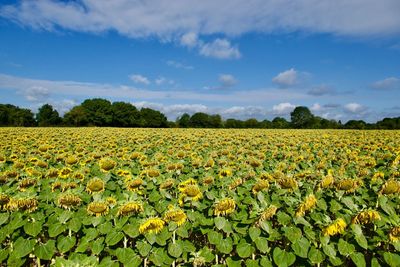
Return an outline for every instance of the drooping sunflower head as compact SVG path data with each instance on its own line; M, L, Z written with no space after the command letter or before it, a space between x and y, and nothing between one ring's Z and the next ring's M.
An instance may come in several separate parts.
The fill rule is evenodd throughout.
M334 184L335 180L333 176L328 174L329 175L327 175L321 179L321 181L319 185L320 188L328 188L332 185Z
M269 187L269 182L265 180L259 180L252 188L253 195L254 194L256 194L261 191L265 189L268 189Z
M236 208L236 204L234 200L230 198L225 198L218 202L217 202L214 208L214 215L218 216L222 215L224 216L234 212L235 208Z
M229 186L229 190L233 190L236 189L236 188L244 183L244 179L240 178L238 178L234 180Z
M63 194L58 197L57 203L61 208L68 209L72 208L77 207L81 204L82 200L81 199L78 195L70 194Z
M3 163L7 162L6 161L6 157L4 155L0 154L0 164Z
M94 215L97 217L106 215L109 211L109 207L107 203L105 202L91 202L87 207L87 211L89 215Z
M159 170L155 169L150 169L148 170L147 171L147 176L151 178L156 177L158 177L160 174Z
M135 192L140 190L140 188L143 184L143 180L139 178L137 179L131 180L126 182L126 186L127 190L132 191L130 192Z
M143 222L139 227L139 231L141 234L152 233L159 234L157 233L161 232L164 227L165 223L166 222L161 219L156 217L157 218L150 218Z
M93 178L87 183L86 190L87 192L91 194L96 193L100 193L104 191L105 189L105 184L103 180L99 178Z
M379 212L378 212L374 210L365 210L367 211L363 211L358 214L353 218L352 223L357 224L366 224L373 223L381 219Z
M65 158L65 164L69 165L73 165L79 162L79 159L75 156L73 155L71 155Z
M316 197L312 194L309 194L299 206L296 212L296 217L300 217L304 216L306 212L312 210L310 209L314 208L317 202L317 201Z
M21 210L29 212L31 212L35 211L38 207L38 202L36 198L21 198L23 199L19 199L16 201L18 209Z
M208 160L207 161L204 166L205 169L209 169L213 167L215 164L215 162L212 158Z
M212 176L208 176L203 179L203 184L208 185L212 184L214 182L214 178Z
M187 216L182 209L174 207L175 206L169 206L164 216L164 220L167 222L174 222L179 226L186 222Z
M106 198L106 202L111 206L114 206L117 202L116 198L111 196L110 196Z
M173 187L174 183L174 179L168 178L170 179L165 180L164 182L160 184L160 189L169 189Z
M389 238L391 242L398 242L400 239L400 227L395 227L391 229L389 233Z
M341 218L339 218L329 225L324 229L323 230L323 235L326 236L332 236L343 233L345 230L347 226L346 222Z
M42 160L38 160L36 163L36 167L37 166L40 168L47 168L48 167L48 163L46 163L46 162Z
M78 187L78 184L75 182L67 182L69 183L64 183L62 186L62 192L63 192L69 189L73 189Z
M283 177L285 178L281 178L278 182L281 187L281 188L285 189L294 190L298 185L296 180L292 177Z
M117 214L119 216L128 216L139 213L144 211L143 205L140 203L132 201L131 201L129 202L128 202L119 207Z
M19 191L23 192L27 190L28 188L33 186L36 185L37 181L36 179L30 178L24 178L24 179L20 181L18 187Z
M379 193L381 194L388 195L393 194L400 193L400 181L394 179L390 179L386 181L386 182L382 187Z
M58 175L62 178L68 178L73 171L71 168L66 167L62 168Z
M46 174L46 178L57 178L59 175L59 170L58 170L54 168L53 168L49 170L48 170Z
M4 207L11 201L11 197L8 196L8 195L1 193L0 196L0 206L2 210L3 208Z
M51 187L51 191L54 192L58 189L61 189L62 187L62 183L58 181L57 181L53 183L52 183Z
M196 185L187 185L183 191L182 193L186 196L191 198L192 200L196 201L202 198L202 194L199 187Z
M261 214L259 218L259 222L263 222L264 221L269 220L275 215L278 208L274 205L270 205L269 207L264 210Z
M192 178L189 179L184 181L179 184L178 187L179 191L183 192L188 185L197 185L197 181Z
M104 172L108 172L114 168L117 164L114 160L106 158L104 158L99 161L100 170Z
M338 181L337 180L336 186L338 190L342 190L346 192L344 193L351 193L355 191L359 186L360 184L358 180L354 179L343 179Z

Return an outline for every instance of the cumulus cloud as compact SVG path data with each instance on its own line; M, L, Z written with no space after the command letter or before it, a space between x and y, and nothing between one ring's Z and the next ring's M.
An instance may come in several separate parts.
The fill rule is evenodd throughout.
M49 89L45 88L47 87L37 86L32 86L26 89L21 89L20 92L25 98L27 100L31 102L38 102L46 100L50 95Z
M194 68L193 66L189 65L176 61L172 60L168 60L166 63L168 66L173 67L178 69L193 70Z
M298 73L295 69L291 68L291 69L284 71L280 73L272 79L273 82L279 86L284 87L289 87L295 85L299 82L298 79Z
M199 51L200 55L221 59L237 59L241 57L241 54L239 50L236 46L232 46L230 42L226 39L222 39L218 38L213 41L208 43L206 43L202 44Z
M370 86L374 89L383 90L387 90L400 89L400 79L395 77L391 77L378 81L375 82Z
M128 77L134 82L138 84L150 85L148 84L150 84L150 80L146 77L142 75L138 74L133 74Z
M220 74L219 77L219 82L220 82L222 87L225 88L231 87L237 84L238 82L236 78L233 75L229 74Z
M364 113L367 109L366 107L358 103L352 102L354 103L349 103L345 105L344 104L344 109L347 113L358 114Z
M196 47L199 43L200 42L196 33L192 32L190 32L181 36L180 40L180 44L183 46L186 46L190 48Z
M43 0L39 1L21 0L14 4L3 5L0 10L0 15L21 24L40 29L53 30L59 27L75 31L95 33L114 30L123 35L134 38L157 36L164 39L172 38L185 32L190 33L183 41L189 43L194 35L216 34L237 35L254 32L274 33L278 31L291 32L304 31L314 33L330 33L338 35L363 36L386 35L398 34L400 30L400 4L398 0L342 0L332 1L288 0L276 1L254 0L249 1L233 0L228 2L219 0L191 1L165 1L161 0L147 1L135 1L83 0L77 1Z
M294 110L296 106L288 102L284 102L277 105L274 105L272 109L274 115L286 115L293 111Z
M161 76L159 77L158 78L154 80L154 83L157 85L162 85L166 84L171 85L175 84L175 81L171 79L168 79L164 77Z

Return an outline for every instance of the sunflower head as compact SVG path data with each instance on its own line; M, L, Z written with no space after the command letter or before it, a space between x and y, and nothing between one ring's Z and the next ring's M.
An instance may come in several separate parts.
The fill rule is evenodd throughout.
M2 208L8 204L11 200L11 199L8 195L4 194L1 193L0 196L0 207Z
M23 192L27 190L28 188L33 186L36 185L37 181L36 179L30 178L26 178L22 180L19 183L18 187L19 191Z
M111 196L106 198L106 202L111 206L114 206L117 202L117 200L113 197Z
M166 222L161 219L156 217L157 218L150 218L143 222L139 227L139 231L141 234L152 233L158 234L164 227L165 223Z
M109 210L109 207L107 203L105 202L91 202L87 207L87 211L89 215L94 215L97 217L102 216L108 214Z
M389 238L391 242L398 242L400 239L400 227L395 227L391 229L389 233Z
M167 222L174 222L179 226L186 222L187 217L183 210L179 208L174 207L170 205L164 216L164 220Z
M75 156L73 155L71 155L65 158L65 164L69 165L73 165L79 162L79 159Z
M143 184L143 180L139 178L137 179L131 180L126 182L126 186L129 191L135 192L140 190L140 188Z
M53 183L52 182L51 188L52 192L54 192L58 189L61 189L62 187L62 183L58 181L57 181Z
M99 178L93 178L87 183L86 190L87 192L91 194L96 193L100 193L104 191L105 189L105 184L103 180Z
M69 183L64 183L62 186L62 192L63 192L69 189L73 189L78 187L78 184L75 182L67 182Z
M178 188L182 193L188 185L197 185L197 181L192 178L189 179L182 182L178 185Z
M227 215L234 212L235 208L236 208L236 204L234 200L229 198L225 198L218 202L217 202L214 208L214 215L218 216L223 215Z
M252 188L252 192L253 194L257 194L259 192L263 190L268 189L269 185L269 182L265 180L259 180Z
M381 219L379 212L378 212L374 210L367 210L361 212L353 218L352 223L357 224L368 224L372 223Z
M278 182L281 187L281 188L285 189L294 190L298 185L296 180L292 177L284 177L286 178L281 178Z
M336 186L338 190L342 190L346 192L347 193L351 193L355 191L359 186L360 184L358 180L354 179L343 179L339 181L338 181L336 185Z
M333 176L328 174L329 175L327 175L321 179L321 181L319 185L320 188L328 188L332 185L333 185L335 181Z
M261 214L259 218L259 222L263 222L264 221L269 220L275 215L278 208L276 206L272 205L269 206L269 207L264 210Z
M59 176L62 178L68 178L73 171L71 168L65 167L61 169L59 173Z
M304 216L306 212L312 210L310 209L314 208L317 202L317 201L316 197L312 194L309 194L299 206L296 212L296 217L300 217Z
M187 185L183 191L183 194L188 197L193 198L191 199L195 201L198 200L202 198L202 194L198 186L196 185Z
M72 194L63 194L58 197L57 203L61 208L68 209L79 206L80 205L82 201L80 197L76 195Z
M161 174L160 173L157 169L150 169L146 171L147 175L147 176L153 178L153 177L157 177Z
M129 202L128 202L119 207L117 214L119 216L128 216L139 213L144 211L143 205L140 203L131 201Z
M229 189L232 190L236 189L236 188L244 183L244 180L242 178L238 178L236 179L229 185Z
M53 168L49 170L48 170L46 174L46 177L49 178L57 178L59 175L59 170L58 170L54 168Z
M329 225L324 229L323 230L323 235L326 236L332 236L343 233L345 230L347 226L346 222L341 218L339 218Z
M400 193L400 181L394 179L390 179L386 181L386 182L382 187L380 191L380 194L388 195L393 194Z
M226 168L219 171L219 177L222 178L228 177L232 175L232 171L229 169Z
M109 172L111 170L117 165L116 162L111 159L104 158L99 161L100 170L104 172Z
M174 183L174 179L168 178L170 179L165 180L164 182L160 184L160 189L169 189L173 187Z
M208 185L212 184L214 182L214 178L212 176L208 176L203 179L203 184Z
M21 198L23 199L18 199L16 202L18 209L21 210L29 212L31 212L35 211L38 207L38 202L36 198Z

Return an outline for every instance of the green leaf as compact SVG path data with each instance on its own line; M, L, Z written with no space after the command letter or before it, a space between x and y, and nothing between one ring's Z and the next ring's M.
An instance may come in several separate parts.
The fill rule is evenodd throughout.
M233 250L233 243L231 238L229 237L219 242L221 243L216 244L216 247L221 253L228 254Z
M336 257L336 252L335 248L333 244L325 244L327 245L322 245L322 248L325 254L330 257Z
M293 243L294 243L302 237L302 233L300 229L296 227L284 227L283 229L285 233L285 236Z
M58 213L58 218L57 218L60 223L63 224L64 224L73 216L73 212L66 210L64 211L59 214Z
M338 246L339 253L342 255L347 256L351 254L355 251L355 247L354 245L347 242L342 239L339 239Z
M367 240L364 235L362 231L361 226L357 224L352 224L351 227L355 237L355 239L360 246L365 249L368 249L368 244Z
M271 261L266 257L262 257L260 261L260 266L267 267L271 267L273 266Z
M55 237L62 233L66 228L66 226L60 223L57 223L50 225L48 229L48 233L50 237Z
M400 265L400 255L388 252L386 252L383 254L385 262L391 267L399 267Z
M0 249L0 262L3 262L7 259L8 255L8 250L4 249Z
M115 254L120 262L124 264L124 266L133 266L140 266L142 262L140 258L135 253L131 248L117 248L115 252Z
M239 267L243 266L241 264L241 260L234 260L230 257L226 259L227 266L230 267Z
M293 218L286 213L281 211L279 211L276 216L277 216L277 219L280 224L284 226L289 224L291 221L292 219Z
M124 235L122 232L118 231L113 231L108 234L107 235L105 241L108 246L112 246L117 244L117 243L123 239Z
M64 237L66 236L60 236L57 240L57 247L59 251L59 252L64 253L68 252L76 243L76 237L74 236L68 237L70 236Z
M37 221L29 223L28 223L24 225L24 229L25 233L31 236L36 237L42 230L42 223Z
M80 219L76 218L72 218L68 223L68 229L69 229L74 232L78 232L80 229L82 225L82 223Z
M8 220L9 218L9 214L7 213L0 213L0 225L1 225L5 224Z
M31 239L25 239L21 237L19 237L15 242L13 246L13 248L12 255L16 257L22 258L32 252L35 245L36 241Z
M259 238L260 234L261 234L261 230L259 228L255 227L250 227L249 230L249 235L252 240L253 241L254 241Z
M247 259L245 265L247 267L256 267L260 266L259 263L259 262L260 261L256 260Z
M214 255L211 250L207 247L205 247L199 251L199 255L204 258L206 262L211 262L213 261L215 256Z
M139 230L139 229L138 225L134 224L126 224L123 228L123 232L129 236L129 237L134 238L140 235Z
M90 247L93 253L96 255L100 254L103 251L104 247L104 237L99 237L101 238L98 238L94 241Z
M113 230L113 226L112 226L111 222L106 222L102 224L97 227L98 231L102 234L106 234L112 231Z
M222 242L223 238L222 234L214 231L211 231L207 234L209 242L214 245L216 245Z
M280 267L285 267L293 265L296 260L296 256L292 253L290 252L286 252L286 251L281 249L278 247L276 247L273 252L273 259L276 265Z
M254 254L254 247L252 247L249 243L241 242L236 247L236 251L241 258L246 258L250 257L253 252Z
M37 257L44 260L51 260L56 250L55 240L48 240L47 243L43 244L39 244L35 246L34 253Z
M254 241L255 243L257 248L260 252L265 253L269 252L270 249L268 245L268 239L264 237L259 237Z
M291 246L295 254L303 258L307 258L308 256L308 252L310 245L309 241L304 237L301 237L298 241L292 244Z
M366 267L366 262L363 254L359 252L355 253L354 253L350 255L350 257L354 263L357 267Z
M182 252L182 248L179 243L170 243L168 246L168 253L172 256L176 258L179 258L181 255L183 251Z
M214 219L214 220L216 228L220 230L224 228L225 224L229 222L223 217L217 217L215 218Z
M144 257L147 257L150 252L150 251L152 247L151 245L150 245L146 242L142 241L138 241L136 244L136 248L137 248L140 255Z
M325 257L323 253L319 250L312 246L308 254L308 257L312 264L318 264L324 261Z
M371 263L371 267L380 267L381 265L380 266L379 262L377 258L372 258Z

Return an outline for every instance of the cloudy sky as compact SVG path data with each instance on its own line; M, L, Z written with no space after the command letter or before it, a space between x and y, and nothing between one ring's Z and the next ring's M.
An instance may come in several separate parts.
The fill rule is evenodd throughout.
M47 0L29 0L15 1L1 0L0 5L0 103L10 103L35 110L44 103L50 103L63 113L86 98L100 97L115 101L131 102L138 107L150 107L162 111L172 120L184 113L204 112L222 114L224 118L273 118L277 116L287 117L296 105L306 105L316 114L329 119L362 119L372 122L385 117L400 116L400 0L245 0L202 0L147 0L77 0L73 1Z

